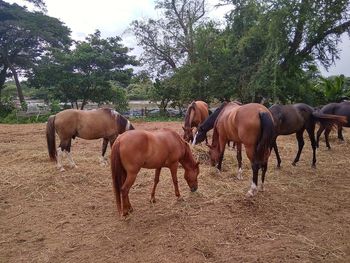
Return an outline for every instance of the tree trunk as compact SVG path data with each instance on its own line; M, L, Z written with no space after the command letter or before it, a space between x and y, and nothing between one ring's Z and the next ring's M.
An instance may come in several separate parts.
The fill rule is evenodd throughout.
M16 70L13 65L9 63L9 61L8 60L9 67L13 75L15 82L19 99L21 104L22 109L24 110L25 101L22 90L18 77L18 75L16 71Z
M4 89L4 84L6 80L6 75L8 67L4 65L4 68L1 70L0 75L0 103L1 101L1 94L3 87Z
M83 110L85 105L87 104L87 102L85 98L84 98L82 102L82 104L80 110Z

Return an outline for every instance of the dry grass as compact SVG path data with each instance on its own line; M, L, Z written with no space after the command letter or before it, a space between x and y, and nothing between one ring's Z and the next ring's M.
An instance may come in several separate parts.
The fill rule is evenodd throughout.
M264 192L251 199L244 198L251 179L251 171L244 152L244 180L236 180L235 175L237 168L235 153L231 148L225 154L223 172L219 173L208 164L207 150L205 146L196 146L192 148L195 155L201 162L198 193L191 193L183 179L183 170L179 169L180 190L184 198L182 202L176 201L169 172L164 168L156 195L157 203L152 206L149 202L150 192L153 181L153 170L141 170L129 197L135 210L128 221L121 221L117 216L111 182L109 167L100 167L98 160L101 141L74 140L72 154L79 168L60 173L48 159L45 138L45 126L41 124L29 125L0 125L0 262L321 262L350 262L350 176L348 171L350 156L350 143L339 144L333 133L331 139L332 151L327 151L322 140L318 156L317 170L311 168L311 148L307 139L300 163L296 167L290 166L297 150L295 136L285 136L278 139L282 161L282 170L275 169L276 160L273 153L270 159ZM172 128L181 133L181 123L135 123L136 128L152 130L162 127ZM350 134L346 131L345 138L350 138Z

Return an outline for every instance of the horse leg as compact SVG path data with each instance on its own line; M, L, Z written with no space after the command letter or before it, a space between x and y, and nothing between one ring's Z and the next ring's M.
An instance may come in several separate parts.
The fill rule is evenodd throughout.
M315 127L315 124L313 123L307 128L307 132L308 134L310 139L311 145L313 152L312 167L315 168L316 168L316 143L314 131Z
M241 180L243 179L242 172L242 145L241 143L237 143L236 150L236 156L238 163L238 172L237 177L240 181Z
M264 191L264 184L265 176L267 169L268 162L267 164L267 162L265 163L261 166L262 172L262 176L261 181L262 183L260 189L262 191Z
M155 203L156 201L155 196L155 192L157 185L159 181L160 171L161 173L161 168L157 168L155 171L154 183L153 188L151 193L151 197L150 201L151 203Z
M178 164L177 162L170 167L168 168L170 169L173 182L174 185L175 195L179 201L180 199L181 201L181 198L178 186L177 173Z
M340 141L344 141L343 135L342 132L342 126L341 125L337 125L338 137L338 138Z
M71 139L70 139L66 147L66 148L65 152L68 159L70 163L70 167L73 168L78 168L73 159L70 152L71 144Z
M220 155L218 165L217 163L217 168L220 172L222 169L222 164L224 156L225 148L225 143L221 144L223 145L223 148Z
M100 164L103 165L103 166L108 164L107 159L105 156L106 151L108 144L109 140L107 138L103 138L102 149L102 154L100 160Z
M327 127L325 131L325 135L326 147L329 149L331 149L331 147L329 143L329 135L331 131L331 127Z
M131 187L134 183L137 175L137 172L128 172L122 187L121 186L122 211L122 215L125 216L126 216L133 211L133 209L130 203L128 194Z
M251 186L250 190L247 192L246 196L248 197L252 197L256 194L258 190L257 188L258 182L258 177L259 165L255 160L252 165L253 175Z
M304 145L304 141L303 136L304 130L300 131L299 130L296 134L296 136L298 143L298 151L296 156L292 164L294 167L298 161L299 161L302 150Z
M325 129L325 126L321 124L320 125L320 126L317 132L316 139L316 147L319 148L319 139L322 133Z
M65 170L62 164L63 154L62 149L61 151L61 147L58 147L57 150L57 169L61 171L62 172L66 171Z
M277 168L280 168L281 160L279 153L279 152L276 139L273 144L273 148L276 156L277 162Z

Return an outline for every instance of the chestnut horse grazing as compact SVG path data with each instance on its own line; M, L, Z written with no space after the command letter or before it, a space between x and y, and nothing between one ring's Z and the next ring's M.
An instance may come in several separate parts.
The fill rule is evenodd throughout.
M119 136L112 147L111 158L111 166L113 183L117 206L119 212L123 217L133 210L130 203L128 195L131 187L135 181L137 175L141 168L155 169L154 185L151 194L151 202L155 202L155 193L156 187L159 181L160 172L162 167L167 167L170 169L175 190L175 194L179 199L180 195L178 187L177 175L178 163L181 163L185 171L184 176L192 192L197 190L198 185L197 181L197 177L199 173L199 163L194 160L189 145L174 131L167 129L151 132L147 131L136 130L125 133Z
M189 142L193 141L193 128L196 127L196 128L208 117L209 113L208 107L207 103L206 103L202 101L193 101L188 107L186 112L184 125L183 127L184 133L183 137L185 141Z
M119 134L123 133L127 130L133 130L134 128L128 120L116 111L106 108L102 109L99 109L86 111L80 110L70 109L62 111L54 115L49 117L47 124L46 131L47 143L50 159L57 162L57 167L60 171L64 171L62 163L62 156L64 152L67 156L71 167L76 167L76 166L70 154L71 140L77 137L89 140L103 138L102 153L102 161L106 161L104 156L109 141L111 146ZM56 151L55 135L56 131L60 139L60 144Z
M254 196L257 192L258 178L258 174L260 167L262 170L262 181L261 190L263 190L263 185L267 168L268 161L275 138L274 125L272 115L266 107L260 104L254 103L246 104L241 106L235 103L228 103L223 109L219 115L215 124L214 129L212 145L208 145L210 149L209 153L212 165L214 165L219 162L223 155L226 143L229 141L235 141L237 148L237 157L239 164L239 178L241 171L241 164L242 160L241 153L241 144L245 146L247 156L250 160L253 172L253 175L251 187L246 196Z

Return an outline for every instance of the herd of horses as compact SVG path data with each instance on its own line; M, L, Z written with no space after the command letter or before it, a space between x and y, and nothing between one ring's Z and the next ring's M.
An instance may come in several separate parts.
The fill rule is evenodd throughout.
M273 148L277 159L277 167L281 166L281 159L278 151L277 136L295 134L298 144L298 151L292 164L296 165L299 160L304 144L303 134L306 129L310 139L313 154L311 166L316 168L316 149L319 145L319 138L324 130L325 134L326 147L330 148L328 137L333 127L337 127L339 139L343 140L342 127L350 127L350 102L332 103L316 109L304 103L289 105L274 105L268 109L261 104L253 103L245 104L235 101L222 103L212 114L209 110L208 105L202 101L193 101L187 108L183 127L184 133L182 137L176 132L170 129L165 129L153 131L135 130L129 120L114 110L105 108L88 111L75 110L71 109L62 111L48 119L46 130L47 145L50 159L56 161L58 170L64 171L62 160L63 155L67 156L71 167L76 167L70 152L71 140L77 137L89 140L103 138L101 162L106 164L105 152L109 142L111 146L111 166L113 185L118 212L123 216L127 215L133 210L129 200L129 191L135 180L137 175L141 168L155 169L154 183L150 201L155 202L155 193L161 170L164 166L170 169L176 197L181 198L178 186L177 171L180 162L185 171L184 176L191 191L196 191L198 187L199 162L194 159L189 144L198 144L205 140L208 147L211 164L221 170L226 145L230 142L234 143L238 165L237 178L242 179L242 146L243 144L253 172L251 187L246 196L254 196L258 191L258 172L262 170L260 190L263 190L265 176L270 154ZM212 143L208 144L207 133L213 128ZM55 138L56 132L60 140L60 146L56 149ZM315 138L316 122L320 126Z

